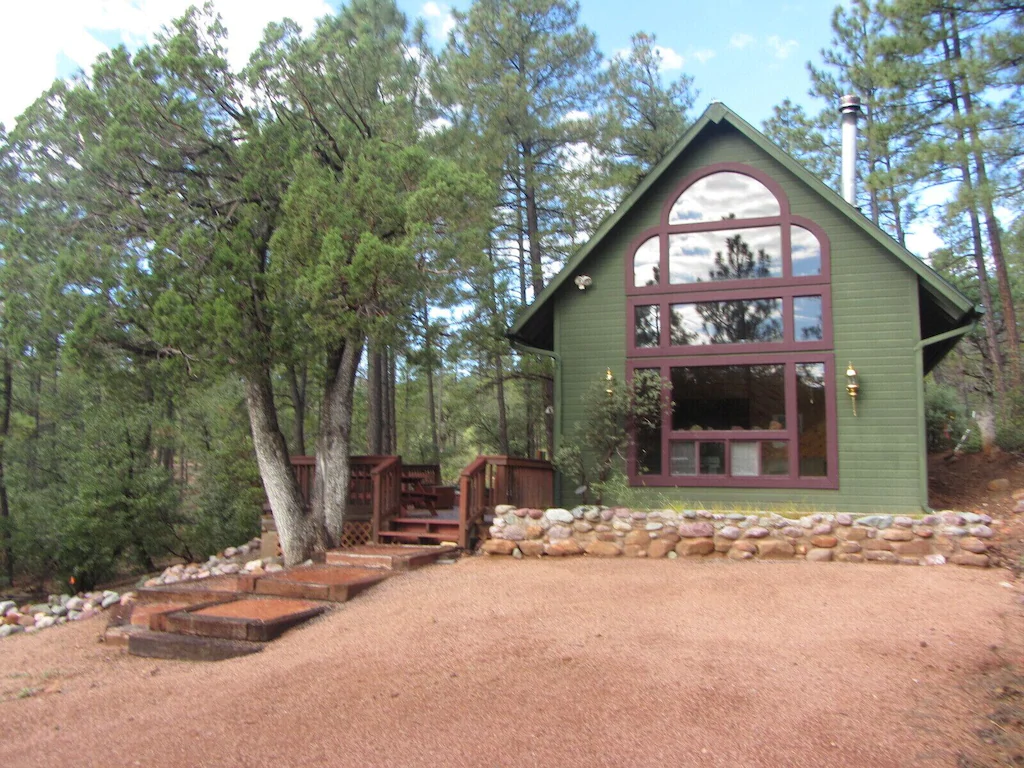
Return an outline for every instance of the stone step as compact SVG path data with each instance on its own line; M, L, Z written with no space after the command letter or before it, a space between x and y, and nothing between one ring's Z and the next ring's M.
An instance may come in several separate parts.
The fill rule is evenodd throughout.
M389 574L371 568L342 565L315 565L295 567L287 570L261 576L256 580L256 594L336 602L345 602L360 592L387 578Z
M331 550L326 553L326 563L333 565L345 565L396 571L407 571L436 562L439 558L455 556L459 548L452 546L385 544L376 545L370 544L339 550Z
M267 642L276 638L289 629L321 614L327 609L326 605L305 600L265 597L246 597L241 599L203 607L195 606L179 611L167 614L164 619L168 633L253 642Z
M195 636L139 629L127 636L127 650L130 655L152 658L197 661L217 661L259 652L265 647L264 643L238 640Z

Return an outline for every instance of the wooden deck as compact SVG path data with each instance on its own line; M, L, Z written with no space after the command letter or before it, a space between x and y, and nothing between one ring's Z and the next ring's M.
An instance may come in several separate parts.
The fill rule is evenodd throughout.
M342 545L348 547L372 543L411 544L452 543L468 551L484 534L495 506L506 504L522 507L549 507L553 502L553 467L546 461L503 456L480 456L461 473L457 501L455 489L440 485L440 466L435 464L404 465L399 456L355 456L350 459L351 476L348 508ZM291 460L304 504L309 504L314 491L316 463L314 456L292 456Z

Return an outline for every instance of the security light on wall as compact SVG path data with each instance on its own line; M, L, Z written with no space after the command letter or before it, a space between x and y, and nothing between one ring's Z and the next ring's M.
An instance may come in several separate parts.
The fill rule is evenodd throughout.
M592 279L589 275L581 274L575 277L575 284L579 290L584 291L592 285Z

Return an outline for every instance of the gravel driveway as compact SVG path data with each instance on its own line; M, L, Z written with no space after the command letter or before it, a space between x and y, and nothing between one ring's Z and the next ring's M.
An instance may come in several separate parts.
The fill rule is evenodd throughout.
M468 558L454 565L429 567L383 583L331 614L278 640L257 656L204 665L124 657L97 642L99 619L0 641L0 764L23 766L432 766L953 766L981 705L970 681L999 662L1008 633L1021 634L1016 593L1000 585L1007 573L950 567L930 568L791 562L542 560Z

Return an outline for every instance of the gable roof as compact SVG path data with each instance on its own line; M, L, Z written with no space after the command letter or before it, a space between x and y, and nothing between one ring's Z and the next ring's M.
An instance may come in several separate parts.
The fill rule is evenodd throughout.
M900 244L768 138L720 102L713 102L624 200L615 211L605 218L588 241L576 251L564 266L519 317L506 334L511 339L537 348L553 350L553 296L657 181L709 126L727 123L810 187L854 224L918 276L921 298L934 305L930 310L944 317L949 327L960 327L980 314L971 301L946 281L928 265ZM931 355L929 370L955 343L955 339L940 355Z

